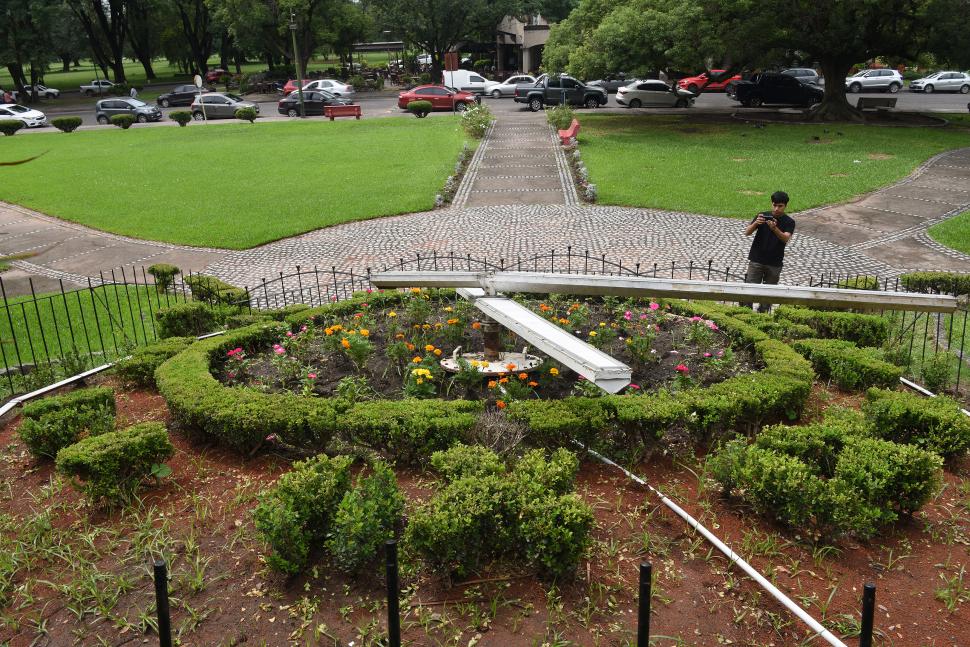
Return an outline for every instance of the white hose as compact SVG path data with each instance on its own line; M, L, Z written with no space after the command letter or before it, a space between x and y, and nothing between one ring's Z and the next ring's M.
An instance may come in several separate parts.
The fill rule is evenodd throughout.
M604 463L620 470L634 481L646 487L661 499L662 503L683 519L689 525L699 532L713 545L777 600L831 645L838 647L846 647L846 645L758 572L749 564L684 510L644 480L609 459L594 451L587 448L577 441L574 441L590 454Z
M931 398L937 397L937 395L920 385L900 376L900 382L904 385L922 394ZM961 412L970 417L970 412L966 409L961 408Z

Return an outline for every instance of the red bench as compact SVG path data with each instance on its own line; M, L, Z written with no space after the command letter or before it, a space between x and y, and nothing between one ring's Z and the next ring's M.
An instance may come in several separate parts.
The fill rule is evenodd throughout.
M325 106L325 116L333 121L335 117L352 116L359 120L361 117L361 109L360 105L337 105L333 106Z
M562 145L567 145L571 139L576 137L580 129L580 124L577 119L573 119L568 129L564 130L558 130L558 134Z

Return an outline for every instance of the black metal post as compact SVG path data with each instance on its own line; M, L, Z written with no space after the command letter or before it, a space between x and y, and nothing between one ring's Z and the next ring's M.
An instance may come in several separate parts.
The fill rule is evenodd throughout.
M172 647L170 612L169 606L168 587L168 575L165 561L159 559L154 562L154 578L156 597L156 604L158 620L158 630L160 643L160 647Z
M872 647L873 620L874 616L876 586L871 583L864 584L862 614L859 647Z
M637 647L649 647L649 635L651 594L652 578L652 565L647 562L641 562L639 568L639 602L638 617L637 640Z
M386 576L388 607L388 647L400 647L401 643L400 630L399 596L398 562L397 545L396 540L389 540L385 543L386 551Z

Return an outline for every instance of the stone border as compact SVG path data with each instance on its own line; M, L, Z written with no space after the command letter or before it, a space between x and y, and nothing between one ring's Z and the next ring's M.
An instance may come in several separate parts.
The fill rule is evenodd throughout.
M478 147L467 166L458 188L450 204L450 209L463 209L471 191L471 188L477 178L479 169L486 150L490 143L491 136L495 128L496 120L493 120L489 126Z

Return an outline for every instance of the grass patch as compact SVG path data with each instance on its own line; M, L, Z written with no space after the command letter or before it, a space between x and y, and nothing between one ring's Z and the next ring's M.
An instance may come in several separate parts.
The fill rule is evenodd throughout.
M0 153L0 160L13 160L50 151L37 161L7 170L0 191L1 199L103 230L134 237L188 245L243 249L326 226L375 217L432 209L435 196L453 168L464 139L455 119L447 116L434 119L388 119L213 125L194 124L186 128L140 128L7 138Z
M590 172L590 181L597 185L600 203L665 209L746 219L770 207L768 197L776 190L786 190L792 198L791 211L798 211L826 204L837 203L901 179L934 154L969 144L965 133L947 129L870 127L846 124L810 125L770 124L760 129L744 123L707 123L677 116L631 116L583 115L579 140L583 158Z
M970 254L970 211L966 211L929 228L927 232L930 237L941 244L966 254Z

